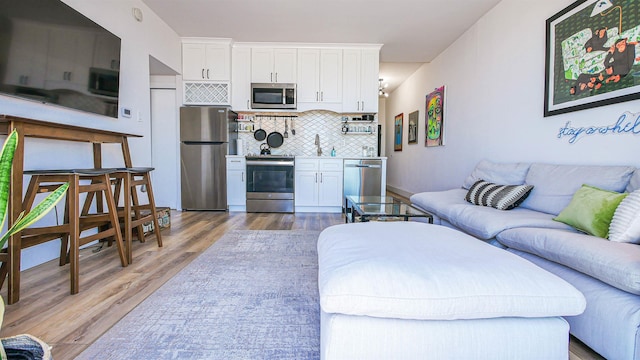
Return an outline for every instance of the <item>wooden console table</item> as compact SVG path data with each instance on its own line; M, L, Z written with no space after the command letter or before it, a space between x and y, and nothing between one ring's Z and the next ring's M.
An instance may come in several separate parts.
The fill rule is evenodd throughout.
M93 143L93 159L95 168L102 168L102 154L101 143L112 143L121 145L125 167L133 167L127 141L127 137L141 137L141 135L130 134L96 129L17 117L8 115L0 115L0 134L7 135L15 128L18 133L18 143L13 162L8 209L8 226L12 225L22 210L23 179L24 163L24 138L28 137L68 141ZM20 288L21 239L19 234L11 237L8 242L7 254L3 254L8 265L8 291L7 304L14 304L19 300ZM77 256L70 256L70 271L77 273L78 269ZM77 292L78 284L71 283L71 293ZM77 241L79 233L69 237Z

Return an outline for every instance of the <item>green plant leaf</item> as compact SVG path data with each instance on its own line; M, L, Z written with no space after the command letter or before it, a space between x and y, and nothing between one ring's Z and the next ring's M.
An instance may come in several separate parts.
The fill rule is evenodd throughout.
M3 227L6 220L8 199L10 195L10 187L12 163L17 145L18 141L18 132L14 129L9 135L5 141L0 156L0 220L1 218L0 229Z
M15 222L11 228L0 238L0 248L4 247L6 242L10 236L20 231L38 221L56 205L63 197L69 186L69 183L64 183L49 195L26 215Z

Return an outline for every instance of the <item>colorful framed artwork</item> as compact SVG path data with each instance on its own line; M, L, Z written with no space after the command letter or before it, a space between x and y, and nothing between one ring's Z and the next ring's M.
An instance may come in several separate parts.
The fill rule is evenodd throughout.
M417 110L408 115L408 144L417 144L418 128L419 115L419 111Z
M546 47L545 70L544 116L549 116L632 100L640 98L640 55L638 45L640 38L640 3L636 1L592 0L578 0L550 18L546 22Z
M444 145L444 122L445 86L441 86L426 96L425 121L425 130L426 136L425 147L441 146Z
M394 125L394 151L402 151L403 129L403 113L402 113L395 116Z

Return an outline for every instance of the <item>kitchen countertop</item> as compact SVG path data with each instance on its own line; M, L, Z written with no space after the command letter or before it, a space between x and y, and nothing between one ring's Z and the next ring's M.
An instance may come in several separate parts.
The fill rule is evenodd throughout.
M385 160L388 158L386 157L344 157L338 156L334 157L328 156L295 156L295 158L306 159L378 159ZM227 158L244 158L247 156L241 155L226 155ZM276 155L278 154L273 154Z
M307 159L358 159L387 159L387 157L358 157L348 156L344 157L340 156L333 157L329 156L296 156L296 158Z

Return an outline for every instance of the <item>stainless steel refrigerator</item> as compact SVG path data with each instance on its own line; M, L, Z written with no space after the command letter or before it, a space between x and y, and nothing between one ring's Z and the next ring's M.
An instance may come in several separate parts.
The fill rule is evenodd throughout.
M237 114L225 107L180 107L180 136L181 182L181 204L182 210L227 210L226 155L235 154L237 135Z

